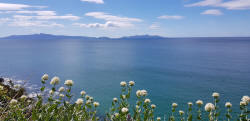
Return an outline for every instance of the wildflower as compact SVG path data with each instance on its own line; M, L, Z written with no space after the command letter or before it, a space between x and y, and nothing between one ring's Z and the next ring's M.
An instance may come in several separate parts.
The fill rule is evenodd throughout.
M80 93L83 97L86 93L85 91L81 91Z
M136 104L136 109L137 109L141 108L137 105Z
M124 81L123 81L119 83L121 84L120 85L123 87L124 87L128 84Z
M119 113L116 113L114 114L117 119L119 117Z
M90 104L91 102L91 100L87 100L86 103L86 104Z
M59 92L64 92L65 90L65 88L64 87L60 87L59 90Z
M145 90L141 90L141 94L142 96L146 96L147 95L147 91Z
M74 102L78 105L82 105L83 104L83 100L80 98L76 100L78 101Z
M91 97L88 95L86 95L85 98L87 100Z
M100 105L99 102L95 102L93 103L94 107L98 107Z
M19 88L22 86L20 84L16 84L15 86L14 84L14 88L18 89Z
M44 74L41 79L45 81L46 79L47 81L49 77L48 74Z
M199 106L203 105L203 101L202 100L198 100L197 99L196 104Z
M124 113L127 113L128 112L128 108L124 108L126 107L122 108L122 110L120 110Z
M113 98L113 101L116 102L119 100L117 98Z
M140 97L141 95L141 90L137 90L136 93L137 97Z
M218 98L220 96L219 93L215 92L211 95L215 98Z
M230 108L232 107L232 104L230 102L226 102L225 105L225 107Z
M0 85L0 91L4 89L4 87Z
M192 102L188 102L188 104L190 107L194 104Z
M27 98L27 96L25 95L23 95L19 98L22 100L26 100Z
M51 80L50 84L53 85L59 84L60 80L59 77L53 77Z
M122 95L122 99L126 99L126 95Z
M176 103L172 103L172 107L175 108L179 105Z
M74 83L73 80L66 80L64 84L68 86L73 86Z
M248 104L244 101L241 101L240 104L240 106L246 106Z
M12 99L10 102L11 105L16 105L18 101L16 99Z
M184 114L184 111L180 110L179 109L179 114L182 115Z
M132 86L136 85L135 84L135 82L133 81L129 81L129 85Z
M214 104L210 103L207 103L205 106L205 111L209 112L213 110L215 110L215 108Z
M150 99L146 99L145 98L144 103L150 103L151 102Z
M63 98L64 96L64 94L59 94L59 97Z
M156 108L156 105L155 104L151 104L151 108L154 109Z
M89 100L93 101L93 97L89 97Z
M53 95L54 93L53 89L52 91L51 89L49 92L50 95Z
M162 119L159 117L157 117L157 121L160 121Z
M250 97L248 96L243 96L241 100L247 103L249 103L250 101Z

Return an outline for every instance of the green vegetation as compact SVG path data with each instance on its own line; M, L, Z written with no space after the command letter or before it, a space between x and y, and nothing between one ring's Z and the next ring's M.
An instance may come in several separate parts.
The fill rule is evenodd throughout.
M132 88L136 83L133 81L129 81L128 83L123 81L120 83L121 89L121 94L119 98L114 97L112 102L111 107L106 115L99 119L100 114L97 113L97 109L100 104L96 101L91 96L87 95L85 91L80 92L81 96L75 102L71 100L73 95L71 91L74 84L73 80L66 80L63 87L59 87L60 78L54 76L49 83L53 86L48 90L50 90L48 95L47 92L46 84L50 77L46 74L41 77L42 86L40 89L41 92L37 95L35 99L27 97L24 89L19 86L15 85L11 82L6 83L2 80L0 83L0 120L7 121L91 121L101 120L114 121L158 121L162 120L171 121L202 121L206 120L213 121L219 121L219 116L223 115L226 117L222 120L233 121L249 121L248 103L250 103L250 96L243 96L240 104L240 108L241 112L236 117L232 117L231 113L232 109L231 110L232 105L229 101L225 103L226 114L219 114L221 109L218 106L220 96L219 93L213 93L214 102L205 104L203 109L203 101L199 100L195 102L195 105L191 102L188 102L188 107L187 112L180 110L177 111L178 107L177 103L172 103L172 112L169 117L165 117L155 116L154 112L157 108L155 104L151 104L151 100L147 96L148 94L146 90L137 90L136 93L137 100L135 104L130 104L129 99L133 96L132 92ZM193 106L196 106L199 108L193 108ZM204 112L208 114L203 116Z

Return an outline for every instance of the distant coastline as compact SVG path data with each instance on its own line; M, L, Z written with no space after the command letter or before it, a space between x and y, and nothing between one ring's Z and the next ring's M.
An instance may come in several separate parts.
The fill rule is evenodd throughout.
M179 38L177 39L184 38L193 38L191 39L198 38L196 39L203 38L237 38L250 39L250 35L249 37L167 37L155 35L144 35L126 36L117 38L105 37L97 37L79 36L74 36L60 35L56 35L40 33L40 34L21 35L12 35L5 37L0 37L0 40L25 40L29 39L29 40L33 39L40 40L48 40L61 39L65 39L82 40L159 40L172 39Z

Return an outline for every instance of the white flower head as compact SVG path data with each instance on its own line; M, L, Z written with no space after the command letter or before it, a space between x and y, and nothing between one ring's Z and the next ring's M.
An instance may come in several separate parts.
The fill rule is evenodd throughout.
M215 98L217 98L221 95L219 93L215 92L211 95Z
M132 86L136 85L135 84L135 82L133 81L129 81L129 85Z
M82 105L83 103L83 99L80 98L76 100L78 101L74 102L78 105Z
M128 108L124 108L126 107L122 108L121 110L123 113L127 113L128 112Z
M0 85L0 91L4 89L4 87Z
M141 107L137 105L136 104L136 109L139 109Z
M116 102L119 100L115 97L114 99L113 97L113 101Z
M137 90L136 93L137 97L140 97L141 95L141 90Z
M225 105L225 107L230 108L232 107L232 104L230 102L226 102Z
M210 103L207 103L205 106L205 111L209 112L213 110L215 110L215 108L214 104Z
M160 121L162 119L159 117L157 117L157 121Z
M179 109L179 114L182 115L184 114L184 111L180 110Z
M123 88L124 87L128 84L124 81L121 81L120 84Z
M196 104L199 106L203 105L203 101L202 100L198 100L197 99Z
M45 81L46 79L47 81L49 77L48 74L45 74L40 78Z
M22 100L26 100L27 98L27 96L25 95L23 95L19 98Z
M52 91L51 89L49 92L50 95L53 95L54 93L53 89Z
M22 86L20 84L16 84L15 86L14 84L14 88L18 89Z
M88 95L86 95L85 98L87 100L91 97Z
M95 102L93 103L94 107L98 107L100 105L99 102Z
M16 99L12 99L10 102L11 105L16 105L18 101Z
M81 91L80 93L83 97L86 93L85 91Z
M74 83L73 80L66 80L64 84L67 86L73 86Z
M172 107L175 108L179 105L176 103L172 103Z
M156 108L156 105L155 104L151 104L151 108L154 109Z
M90 100L88 100L87 99L86 104L91 104L92 101Z
M51 85L54 85L59 84L60 80L60 78L58 77L53 77L50 82Z
M122 99L126 99L126 95L122 95Z
M142 90L140 91L142 96L147 96L147 91L146 90Z
M114 114L117 119L119 117L119 113L116 113Z
M59 90L59 92L64 92L65 90L65 88L64 87L60 87Z
M243 101L241 101L240 104L240 106L246 106L247 104L247 102Z
M59 97L63 98L64 96L64 94L59 94Z
M150 99L146 99L145 98L144 103L150 103L151 102Z
M250 97L248 96L243 96L241 100L247 103L249 103L250 101Z
M194 104L192 102L188 102L188 106L192 106Z

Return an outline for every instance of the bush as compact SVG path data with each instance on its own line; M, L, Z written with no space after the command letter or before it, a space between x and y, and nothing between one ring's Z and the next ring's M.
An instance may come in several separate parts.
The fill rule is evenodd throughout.
M100 103L95 101L93 97L87 95L85 91L80 92L81 96L72 104L72 94L71 90L74 83L72 80L66 80L64 84L66 86L59 87L59 83L60 81L59 77L53 77L50 82L51 87L48 95L46 85L49 77L46 73L41 79L42 86L40 89L41 92L37 94L36 98L34 99L29 98L25 95L20 96L16 97L14 96L10 96L10 93L13 93L13 90L8 89L1 82L0 89L1 104L5 102L5 105L0 106L0 120L11 121L28 121L32 120L47 121L94 121L98 120L117 121L151 121L158 120L156 121L164 120L173 121L178 120L183 121L202 120L217 121L220 114L220 110L218 106L220 94L218 93L213 93L214 102L205 104L204 109L202 107L204 102L201 100L196 101L195 105L198 107L197 111L193 111L194 104L192 102L188 102L188 111L186 115L184 111L180 110L178 111L179 115L175 117L178 104L176 103L172 104L171 116L162 118L154 116L154 112L156 108L156 104L151 104L151 100L147 96L148 94L146 90L137 90L136 95L137 99L135 104L130 104L129 100L132 95L132 88L136 83L133 81L129 81L128 83L123 81L120 83L121 89L121 93L119 98L114 97L111 106L108 113L101 120L98 116L97 109ZM229 121L231 120L248 121L249 112L247 107L250 100L249 96L243 96L240 104L240 108L241 112L233 119L231 115L232 110L231 109L232 105L230 102L226 102L225 105L227 112L224 119ZM202 116L204 110L208 113L208 117L206 116ZM15 93L19 92L17 89Z

